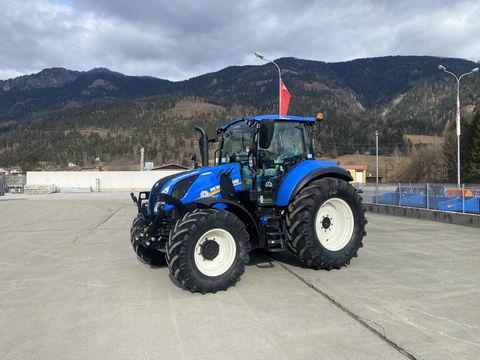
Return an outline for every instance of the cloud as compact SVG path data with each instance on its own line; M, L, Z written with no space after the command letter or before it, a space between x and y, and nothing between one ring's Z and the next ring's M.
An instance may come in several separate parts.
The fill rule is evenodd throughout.
M259 51L271 58L290 56L327 61L340 61L363 57L391 55L434 55L450 57L479 58L480 4L474 1L406 1L394 2L379 0L350 1L342 0L332 1L246 0L235 2L216 0L207 1L179 0L173 1L81 0L24 0L20 2L0 0L2 11L0 15L0 79L39 71L44 67L61 66L76 70L84 70L101 66L132 75L148 75L177 80L220 69L228 65L257 64L252 52Z

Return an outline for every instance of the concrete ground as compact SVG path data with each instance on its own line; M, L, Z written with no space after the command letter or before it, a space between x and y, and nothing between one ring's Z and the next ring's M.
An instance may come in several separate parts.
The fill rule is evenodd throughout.
M252 260L240 282L226 292L204 295L190 293L179 288L171 279L167 268L150 267L137 261L129 242L129 228L136 210L126 193L111 194L57 194L27 197L21 195L0 197L0 359L339 359L479 359L480 353L480 229L440 223L370 214L365 246L350 266L339 271L315 271L304 267L287 253L274 253L273 259L261 252L253 254Z

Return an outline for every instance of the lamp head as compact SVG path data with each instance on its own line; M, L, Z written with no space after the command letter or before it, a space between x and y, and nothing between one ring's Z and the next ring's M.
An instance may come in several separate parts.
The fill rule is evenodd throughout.
M264 56L261 54L257 52L254 53L256 57L262 60L264 59Z
M478 66L477 68L475 68L471 71L472 73L480 71L479 70Z
M440 70L445 71L446 69L446 67L440 64L439 64L437 68Z

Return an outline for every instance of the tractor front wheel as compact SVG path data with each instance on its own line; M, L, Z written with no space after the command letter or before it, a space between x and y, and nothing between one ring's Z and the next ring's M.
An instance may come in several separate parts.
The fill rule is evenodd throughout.
M345 181L334 178L325 178L314 181L300 191L289 204L287 212L288 246L297 257L311 267L322 269L339 268L350 263L351 257L356 257L358 249L363 246L362 240L366 234L365 229L366 221L361 198L356 189Z
M182 219L178 220L167 244L167 263L172 274L183 286L191 291L204 293L225 290L229 287L235 285L242 275L249 260L249 253L250 249L249 236L244 224L233 214L227 211L212 209L198 209L186 214Z
M146 231L145 226L145 219L143 215L139 214L134 220L130 231L131 243L134 250L140 260L145 263L149 265L159 266L163 266L166 264L165 253L155 249L148 248L142 245L140 241L139 242L139 237L144 236Z

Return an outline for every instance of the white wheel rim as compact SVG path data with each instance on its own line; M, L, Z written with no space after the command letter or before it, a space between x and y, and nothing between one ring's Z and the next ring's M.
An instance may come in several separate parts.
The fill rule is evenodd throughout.
M333 251L337 251L343 249L349 242L352 236L354 229L354 220L353 213L349 205L343 200L339 198L331 198L324 202L317 212L315 223L316 234L322 246L328 250Z
M217 228L208 231L200 237L195 246L194 261L197 268L201 273L207 276L213 277L221 275L228 271L232 265L235 259L237 249L235 241L231 233L223 229ZM202 254L202 245L208 240L214 240L218 245L218 254L214 259L210 260L206 259Z

